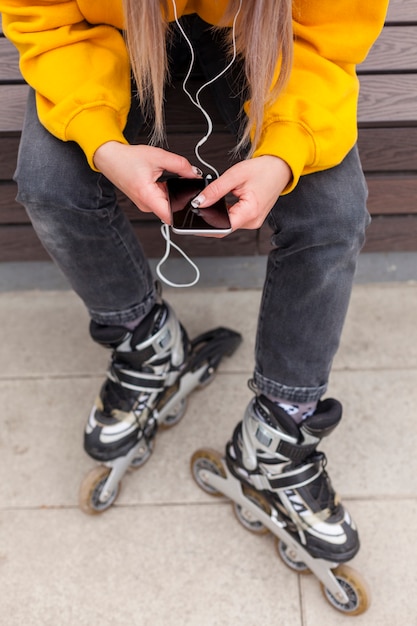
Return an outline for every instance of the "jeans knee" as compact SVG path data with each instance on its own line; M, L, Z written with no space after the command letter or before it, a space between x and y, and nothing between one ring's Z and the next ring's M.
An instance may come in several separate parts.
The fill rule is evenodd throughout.
M326 223L328 223L328 236L333 240L347 249L360 250L364 244L366 232L371 220L367 207L368 189L361 169L356 175L346 181L343 181L341 186L334 191L334 209L327 216ZM326 229L322 223L320 227Z
M17 200L27 208L39 206L60 206L62 203L62 188L56 181L50 180L45 171L42 172L34 170L27 174L24 170L18 169L14 178L17 184Z
M275 247L290 251L319 247L335 247L352 252L359 251L364 243L366 230L370 222L370 218L367 208L367 186L356 151L352 151L343 164L333 169L302 177L294 191L287 196L281 197L270 213L269 224L273 231L272 242Z
M76 167L76 163L71 163L67 160L65 169L61 164L52 165L43 161L39 166L29 167L24 163L18 163L14 179L17 183L17 200L27 208L44 207L87 210L95 209L107 204L107 196L111 195L110 191L114 193L113 188L108 190L101 175L89 169L82 171Z
M371 219L366 206L366 196L361 198L357 194L353 201L344 206L342 211L337 211L328 230L328 239L348 249L361 250L365 240L366 230L370 223Z

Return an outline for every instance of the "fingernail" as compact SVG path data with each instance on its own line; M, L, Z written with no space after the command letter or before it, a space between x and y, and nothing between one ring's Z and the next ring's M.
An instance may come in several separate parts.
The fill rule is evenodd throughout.
M191 206L194 208L198 208L205 200L205 199L204 195L201 194L199 195L191 201Z
M203 172L198 167L194 166L193 165L193 170L195 174L201 177L203 176Z

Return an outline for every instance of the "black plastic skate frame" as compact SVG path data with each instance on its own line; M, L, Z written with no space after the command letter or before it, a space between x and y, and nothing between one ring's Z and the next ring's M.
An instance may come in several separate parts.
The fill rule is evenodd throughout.
M220 327L201 334L191 341L190 357L175 384L167 389L147 418L144 426L139 430L138 439L129 447L121 452L121 455L96 467L87 474L81 484L79 501L81 510L89 514L98 514L108 509L117 499L122 478L129 468L140 468L152 455L154 438L159 427L168 428L178 423L185 413L188 395L196 388L203 388L211 382L223 357L232 355L243 340L240 334L227 328Z
M191 472L198 486L207 493L213 496L225 496L232 501L237 519L248 530L256 534L264 534L270 531L277 539L277 548L279 556L288 567L298 573L313 573L320 582L324 596L329 603L340 612L350 616L362 614L368 607L370 602L370 595L365 581L356 570L343 563L338 563L312 556L302 544L301 540L296 538L294 532L288 530L288 521L262 497L261 493L241 482L231 473L223 456L214 450L208 448L195 451L191 460ZM304 533L300 532L300 538Z

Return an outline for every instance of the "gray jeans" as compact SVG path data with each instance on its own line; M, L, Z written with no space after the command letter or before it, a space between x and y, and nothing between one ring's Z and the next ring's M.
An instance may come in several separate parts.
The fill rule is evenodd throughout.
M350 296L358 256L369 220L366 204L367 190L358 155L355 147L338 167L302 177L294 192L279 199L269 215L269 222L273 230L272 242L258 323L254 380L260 391L294 401L303 402L318 400L325 391L333 358L338 346ZM149 312L155 299L154 282L141 246L128 221L118 206L113 185L100 174L90 170L84 155L76 144L55 139L38 121L34 95L30 92L16 171L19 201L25 206L40 240L84 302L92 318L102 324L122 324ZM213 35L203 22L193 15L184 20L203 69L210 78L224 65L220 46L213 42ZM241 107L227 76L214 85L216 101L227 125L235 132ZM133 105L125 133L132 142L142 122L140 111ZM178 44L178 59L185 50Z

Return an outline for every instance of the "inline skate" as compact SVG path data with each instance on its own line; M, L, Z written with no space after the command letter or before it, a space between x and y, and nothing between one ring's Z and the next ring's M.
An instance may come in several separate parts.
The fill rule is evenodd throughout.
M190 341L185 330L168 304L162 301L157 303L149 314L133 332L123 327L101 325L91 322L90 333L94 340L113 351L111 363L103 386L90 414L84 434L84 448L89 456L100 462L83 480L80 488L79 503L83 512L90 514L98 514L108 509L115 501L118 495L122 478L128 469L141 467L151 456L157 429L171 427L178 423L185 413L188 396L194 389L204 387L211 381L224 355L231 356L241 341L241 335L231 330L220 327L206 332Z
M333 607L349 616L364 613L369 604L369 595L365 581L346 562L353 558L359 549L358 535L354 522L333 489L326 468L326 456L316 449L322 438L330 434L340 421L342 413L341 404L332 398L319 403L316 412L299 425L282 409L262 395L256 397L249 403L243 419L237 426L223 456L212 449L202 449L195 452L191 460L192 475L200 488L212 495L224 495L232 501L236 517L245 528L255 533L262 534L270 532L275 536L278 554L287 566L299 573L314 573L321 583L323 594Z

